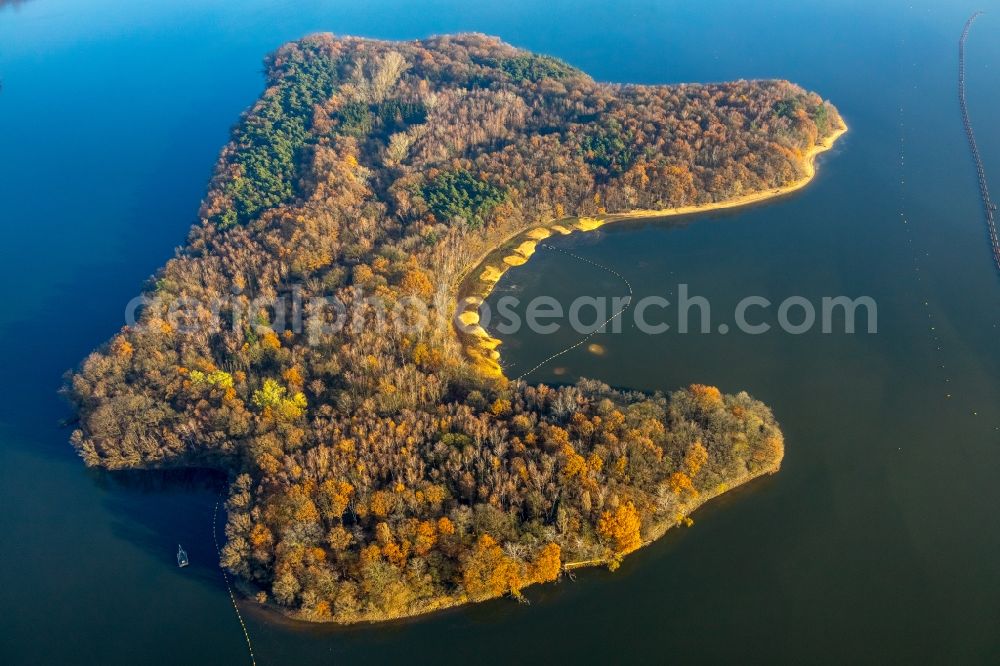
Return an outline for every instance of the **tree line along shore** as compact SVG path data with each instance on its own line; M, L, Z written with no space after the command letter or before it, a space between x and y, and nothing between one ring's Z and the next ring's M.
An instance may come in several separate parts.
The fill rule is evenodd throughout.
M784 447L780 429L768 408L745 393L728 395L703 384L655 394L618 390L591 379L557 387L513 382L467 353L449 320L464 282L482 278L503 241L540 227L539 221L573 218L584 227L633 211L698 210L770 195L809 180L815 154L845 127L833 105L783 80L651 86L600 83L558 59L518 49L490 36L466 34L400 42L317 35L284 45L265 61L266 89L233 127L186 245L149 280L141 318L87 357L67 381L66 393L80 416L71 440L86 464L114 470L199 466L225 470L230 479L222 563L257 600L304 620L347 623L397 618L505 595L521 597L526 586L557 580L567 563L598 562L615 567L621 558L680 522L700 503L746 480L779 469ZM333 295L349 306L364 295L390 304L417 297L448 313L416 331L373 320L362 329L293 331L277 325L285 313L250 305L289 294L294 288L304 297ZM208 305L225 294L220 327ZM169 310L183 301L180 323ZM311 312L320 323L335 313Z

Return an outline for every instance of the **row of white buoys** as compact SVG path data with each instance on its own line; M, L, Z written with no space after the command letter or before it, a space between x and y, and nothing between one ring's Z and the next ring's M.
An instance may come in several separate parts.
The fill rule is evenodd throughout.
M220 568L234 609L244 634L247 645L252 666L255 666L255 659L251 641L248 630L238 606L228 575L224 567L221 563L221 549L217 537L217 515L220 500L217 500L213 512L212 525L213 541L217 550L217 554L220 559Z
M904 107L900 106L899 128L900 132L899 145L900 187L899 214L913 259L914 279L915 283L923 284L921 277L920 264L923 257L929 257L931 253L918 250L913 241L913 226L906 217L907 203L907 187L905 183L905 161L906 131L904 119ZM935 320L926 288L924 286L921 302L926 314L926 331L929 343L937 358L935 365L941 372L943 400L952 400L954 387L945 360L946 354L944 348L945 344ZM992 224L994 216L987 214L987 221L990 225L991 239L995 238L995 230ZM963 32L962 46L969 27L978 14L969 19ZM960 58L962 65L960 69L960 81L964 83L964 58ZM994 240L993 244L995 261L1000 255L997 245ZM991 211L996 208L987 197L987 210ZM988 198L988 192L983 181L983 190ZM974 158L978 159L978 151L973 151ZM976 416L978 412L973 410L971 416ZM974 138L970 142L974 147ZM964 113L963 120L968 120ZM982 172L981 165L976 165ZM964 112L964 95L962 100ZM963 91L960 87L960 96Z
M913 242L913 228L906 216L907 204L905 170L906 129L904 118L904 107L900 106L899 111L899 164L900 172L899 213L913 262L914 284L922 284L921 271L921 255L929 256L928 252L919 252ZM939 358L943 358L942 340L935 325L933 325L934 319L926 293L921 300L927 319L927 325L926 329L930 344L934 351L938 352ZM937 362L938 368L946 371L945 363ZM950 379L946 375L943 380L946 385L950 385ZM944 399L952 398L951 392L945 392ZM951 386L946 386L946 391Z
M995 219L996 206L992 201L988 188L988 183L985 170L969 115L966 94L966 68L965 47L967 38L973 23L983 12L976 11L967 21L964 26L959 43L959 100L963 124L968 140L973 159L977 169L977 176L995 263L1000 270L1000 244Z
M574 344L567 347L546 358L530 369L516 377L515 381L520 380L534 372L553 360L585 344L599 333L605 330L608 325L623 314L631 304L633 293L633 289L630 283L621 273L614 269L562 249L542 243L537 246L543 249L556 251L605 271L621 279L629 289L625 304L600 326Z

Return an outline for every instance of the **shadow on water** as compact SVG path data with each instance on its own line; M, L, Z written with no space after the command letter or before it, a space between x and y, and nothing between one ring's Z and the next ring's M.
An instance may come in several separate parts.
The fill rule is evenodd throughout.
M135 545L162 561L163 566L174 569L178 575L195 578L214 587L223 584L218 569L218 559L211 533L212 514L215 503L227 487L226 475L216 470L196 468L142 471L137 470L121 471L88 470L88 476L103 493L103 504L112 516L112 531L114 535ZM190 558L190 565L181 573L176 566L177 545L183 545ZM220 540L225 518L224 509L220 506L219 519Z
M148 242L149 232L136 226L124 231L122 243L133 249L126 258L114 261L67 259L80 266L71 276L53 285L50 295L32 294L32 282L27 279L16 294L16 298L28 300L32 307L26 314L8 308L0 322L0 348L19 351L4 355L5 374L19 379L20 389L7 394L0 404L0 422L15 435L10 442L20 445L30 441L30 453L60 457L73 454L68 442L72 429L74 415L71 405L60 393L69 372L78 368L89 353L103 344L124 324L124 311L129 300L140 293L147 279L169 254L172 241L181 242L189 228L188 222L161 224L154 243ZM133 218L141 219L138 209Z
M59 428L61 424L70 423L73 417L71 407L59 393L67 371L78 366L93 347L114 332L107 323L121 320L121 311L117 306L86 295L114 293L121 290L121 274L116 268L95 266L92 271L81 273L81 282L61 285L56 293L39 307L44 316L23 316L0 325L0 346L6 349L18 349L19 353L5 355L6 374L20 379L21 390L9 393L0 406L0 419L15 435L11 443L30 443L30 453L60 457L73 454L68 441L73 428Z

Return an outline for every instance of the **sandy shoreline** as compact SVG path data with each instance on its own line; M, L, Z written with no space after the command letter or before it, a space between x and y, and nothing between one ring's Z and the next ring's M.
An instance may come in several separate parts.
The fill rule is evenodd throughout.
M458 317L468 332L456 331L461 339L465 353L481 373L497 379L506 379L499 364L501 340L490 336L478 323L478 313L470 307L476 306L491 293L497 282L510 267L523 265L530 259L539 242L556 234L567 235L577 231L592 231L610 223L647 218L661 218L696 214L741 207L763 202L784 196L804 188L816 175L816 158L833 147L836 142L848 129L843 122L841 127L809 149L803 157L802 167L804 175L792 183L716 202L656 210L642 209L593 217L572 217L553 220L513 234L484 256L466 275L458 291L458 301L467 303Z
M334 624L345 627L367 624L382 624L388 622L402 624L418 621L427 614L449 611L470 603L477 603L463 595L437 597L429 600L414 612L396 615L362 615L348 621L331 623L327 620L318 620L283 609L273 602L246 604L244 610L255 613L263 620L282 623L293 629L304 629L315 624ZM770 466L723 483L715 488L690 499L681 506L677 515L663 518L649 527L642 544L637 550L644 548L656 541L672 528L676 527L699 508L711 500L761 477L776 473L780 468L783 454ZM612 558L603 557L587 560L562 563L562 572L570 572L584 568L610 565ZM254 588L244 583L236 585L244 599L253 598ZM531 583L523 589L527 589L539 583Z
M679 514L675 519L665 518L651 525L646 531L646 537L638 549L644 548L656 541L672 528L677 526L699 508L710 501L732 490L742 486L758 478L773 474L779 471L783 455L782 450L782 456L772 463L772 465L754 473L750 473L723 483L710 491L702 493L686 502L681 508ZM607 558L563 563L563 571L571 571L587 567L608 565L611 560Z
M527 263L539 242L556 234L567 235L577 231L590 231L613 222L647 218L679 216L745 206L779 197L801 189L813 179L816 173L815 160L818 155L832 148L837 139L848 130L843 126L807 152L803 158L804 176L790 184L714 203L659 210L638 210L592 218L563 218L514 233L484 255L465 276L458 288L458 299L476 303L487 297L501 277L509 268ZM779 471L784 451L769 467L726 481L714 488L689 499L680 506L676 515L663 517L647 529L641 549L653 543L707 502L755 479ZM501 380L506 380L498 363L500 340L491 337L478 323L478 314L467 311L459 319L472 330L471 334L456 331L462 339L465 351L479 370ZM430 600L412 613L390 616L361 616L338 624L346 626L365 623L406 622L428 613L437 613L470 603L469 599L459 595L440 597ZM272 604L254 608L274 619L279 619L308 626L317 620L281 610ZM611 560L606 558L562 563L564 571L609 564ZM249 597L249 588L240 590Z
M775 199L804 188L816 175L816 158L833 147L836 142L848 129L845 123L809 150L803 157L803 176L785 186L764 190L717 202L657 210L638 210L592 218L563 218L514 234L485 256L468 274L478 278L468 279L460 287L459 300L468 299L470 303L478 303L488 296L504 273L511 267L525 264L534 252L539 242L556 234L591 231L609 223L646 218L659 218L695 214L740 207ZM465 351L476 366L483 372L500 379L506 379L499 364L499 340L490 336L478 323L478 313L467 310L459 317L463 324L472 329L470 334L462 334ZM658 539L705 503L733 489L744 485L757 478L778 472L781 462L780 456L771 466L727 482L690 500L681 507L679 516L663 519L650 527L641 547L645 547ZM563 570L570 571L575 569L609 564L608 558L563 563Z

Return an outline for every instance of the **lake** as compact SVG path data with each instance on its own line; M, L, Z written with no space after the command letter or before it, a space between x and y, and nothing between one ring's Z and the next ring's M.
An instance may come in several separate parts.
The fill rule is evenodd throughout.
M614 268L628 278L638 295L675 296L682 282L723 314L744 297L870 296L878 303L878 333L640 334L632 329L597 337L602 356L578 348L530 375L533 381L564 382L586 375L622 387L666 391L695 381L748 392L772 407L786 435L783 470L712 502L694 515L695 523L628 557L619 572L583 571L572 581L527 590L530 606L502 600L390 625L341 628L291 623L242 606L260 664L414 661L444 663L697 662L996 662L1000 657L1000 535L994 510L1000 503L1000 280L993 266L956 94L958 35L972 8L925 0L678 3L630 2L337 2L28 0L0 8L0 217L5 241L0 270L0 361L6 389L0 404L0 597L6 610L0 645L2 663L240 663L248 660L246 644L216 562L211 529L219 481L203 474L110 476L86 470L68 443L67 406L57 393L63 374L123 324L124 305L184 239L229 128L262 89L261 60L283 42L317 31L398 39L473 30L564 59L600 80L651 83L785 77L833 101L850 126L805 191L753 208L684 219L622 223L552 241L557 247ZM968 39L969 106L988 174L1000 174L1000 128L990 113L1000 104L1000 3L991 1ZM551 294L567 302L577 296L623 293L611 275L561 253L540 251L526 266L507 272L494 296ZM504 337L504 364L527 367L574 341L573 334L539 336L524 332ZM178 542L186 547L193 565L180 571L173 560Z

